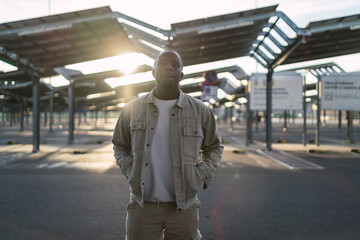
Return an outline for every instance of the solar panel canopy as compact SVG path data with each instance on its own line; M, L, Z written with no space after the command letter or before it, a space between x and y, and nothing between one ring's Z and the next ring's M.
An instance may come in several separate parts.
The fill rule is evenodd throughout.
M15 65L21 61L26 65L33 66L43 76L55 75L53 68L60 67L71 64L118 55L123 53L136 51L132 43L123 29L121 24L113 16L112 10L108 7L99 8L54 15L19 21L0 24L0 45L2 49L2 60ZM16 55L16 57L11 58L11 54Z
M283 64L287 64L308 61L356 53L360 53L360 14L354 15L312 22L311 21L305 29L306 34L302 43L299 47L297 47L293 53L287 57Z
M259 35L271 16L273 16L277 6L273 6L263 8L234 13L184 22L171 24L172 38L167 47L173 49L179 52L185 65L192 65L246 56L249 55L252 45Z
M153 58L159 53L159 49L151 47L148 43L164 49L173 49L179 52L186 66L252 55L258 62L262 56L266 61L261 62L264 67L271 66L276 61L280 64L294 63L360 52L360 15L355 15L320 21L312 22L304 29L299 29L290 22L290 26L295 29L297 34L294 39L285 38L287 46L281 45L269 32L274 31L283 36L282 30L269 20L274 16L288 20L286 15L277 11L277 5L267 7L198 19L171 24L169 31L160 29L110 9L110 7L103 7L24 20L0 24L0 59L19 67L18 74L8 74L0 73L1 79L14 79L18 82L27 82L32 81L26 72L34 71L44 77L57 74L54 69L68 65L117 55L130 52L138 52L143 53ZM75 97L83 97L90 94L110 91L112 89L103 80L108 77L122 76L119 72L113 71L104 73L76 76L75 80L83 82L76 84ZM116 89L118 98L124 95L135 94L153 87L153 83L143 83L143 87L139 84ZM271 53L272 49L259 37L268 38L281 49L281 53L272 52L273 58L266 56L260 49L266 49ZM157 31L162 37L152 35L147 31L141 30L147 27L153 31ZM16 89L17 94L28 95L29 87L21 93L20 86ZM189 91L198 91L200 87L188 87ZM147 66L138 71L150 71L151 67ZM66 91L62 89L62 94L67 95ZM128 21L136 23L130 26ZM136 24L143 28L136 28ZM298 45L292 47L293 42ZM13 91L9 88L5 91Z

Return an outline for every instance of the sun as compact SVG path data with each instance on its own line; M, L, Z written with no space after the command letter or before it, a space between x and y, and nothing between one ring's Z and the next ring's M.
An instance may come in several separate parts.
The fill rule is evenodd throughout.
M152 66L154 60L147 56L143 54L135 52L131 52L133 53L128 53L106 58L95 60L79 63L68 65L64 67L66 68L81 71L85 75L113 70L118 70L124 75L128 75L134 72L137 66L142 65L147 65Z

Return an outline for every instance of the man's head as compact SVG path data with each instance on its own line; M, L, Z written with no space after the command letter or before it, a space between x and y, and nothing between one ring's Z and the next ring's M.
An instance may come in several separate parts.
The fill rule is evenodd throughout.
M182 71L183 67L183 63L181 58L177 52L173 50L164 50L156 57L152 73L155 78L157 87L164 89L168 88L172 88L174 87L178 88L180 80L183 78L183 73Z

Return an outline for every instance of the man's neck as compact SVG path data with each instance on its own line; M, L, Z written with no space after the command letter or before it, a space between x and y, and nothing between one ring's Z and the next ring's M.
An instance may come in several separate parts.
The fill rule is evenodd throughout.
M179 98L180 93L180 89L169 89L165 91L157 88L155 88L154 95L157 98L163 100L170 100Z

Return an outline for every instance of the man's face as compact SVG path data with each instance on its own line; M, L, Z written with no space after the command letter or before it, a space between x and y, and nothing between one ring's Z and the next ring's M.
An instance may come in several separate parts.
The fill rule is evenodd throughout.
M180 81L183 77L182 67L182 62L179 56L179 55L174 52L170 51L167 51L160 54L155 63L155 65L152 73L156 80L156 82L157 86L162 87L178 87Z

